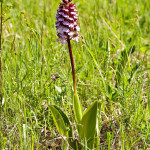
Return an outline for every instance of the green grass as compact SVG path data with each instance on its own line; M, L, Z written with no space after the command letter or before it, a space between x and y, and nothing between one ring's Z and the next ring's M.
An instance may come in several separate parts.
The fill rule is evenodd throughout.
M79 43L72 41L72 46L76 70L77 82L77 88L80 99L85 109L95 100L101 101L101 116L98 116L100 139L99 149L120 149L124 150L145 149L150 149L150 16L150 5L149 0L117 0L83 0L81 1L73 0L78 10L79 19L79 23L81 30ZM56 42L55 16L60 1L50 0L30 0L26 1L20 0L4 0L2 54L3 74L3 103L0 108L0 149L46 149L57 146L61 141L53 122L49 107L50 104L55 104L65 111L74 124L74 118L72 110L72 77L69 54L67 46Z

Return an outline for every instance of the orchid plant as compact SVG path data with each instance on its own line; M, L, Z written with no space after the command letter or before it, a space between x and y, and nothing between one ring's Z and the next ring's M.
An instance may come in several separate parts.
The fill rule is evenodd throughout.
M63 44L68 44L68 46L70 57L72 70L73 82L73 88L74 92L73 99L73 109L74 111L76 128L79 136L80 146L85 149L90 148L88 149L93 149L96 142L96 135L97 119L98 101L94 101L84 112L80 101L78 97L76 85L76 80L74 63L71 45L71 40L76 40L78 43L78 37L80 29L78 25L77 9L76 11L75 7L75 3L69 3L73 0L63 0L63 2L61 2L57 11L56 20L57 18L56 25L58 39L56 40L59 41ZM70 146L74 149L78 149L78 146L74 138L74 137L71 124L67 116L60 108L55 105L51 105L50 108L53 119L55 124L58 131L62 136L67 137L67 140Z

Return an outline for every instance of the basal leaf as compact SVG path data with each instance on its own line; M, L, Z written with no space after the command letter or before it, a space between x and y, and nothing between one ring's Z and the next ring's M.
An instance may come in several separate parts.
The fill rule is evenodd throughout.
M81 121L81 125L79 130L79 134L80 138L84 140L86 139L88 147L89 148L93 148L94 140L95 133L96 129L97 115L98 101L96 101L90 106L89 106L83 114L82 120Z
M55 105L51 105L56 108L54 109L57 109L57 112L58 110L61 115L64 121L66 126L70 126L70 123L68 118L64 112L58 107Z
M81 121L83 113L81 102L80 102L77 94L74 94L73 105L75 116L76 122L79 123Z
M67 117L61 110L61 109L54 105L51 105L50 108L53 119L57 129L59 133L60 134L64 136L67 136L67 131L68 127L67 129L68 121L69 121Z
M76 141L73 140L72 128L70 124L69 120L65 113L58 107L55 105L51 105L50 107L53 118L56 126L59 133L63 135L68 137L68 141L71 147L75 149L76 149Z

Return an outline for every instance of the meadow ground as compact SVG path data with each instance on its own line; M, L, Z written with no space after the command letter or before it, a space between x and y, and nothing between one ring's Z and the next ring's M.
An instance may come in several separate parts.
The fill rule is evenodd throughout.
M85 110L95 99L101 102L101 106L98 117L100 138L99 149L120 149L124 150L150 149L150 0L73 0L79 15L80 37L79 43L72 41L72 46L75 64L77 81L77 88L80 99ZM16 149L20 150L25 149L61 149L61 140L53 122L49 107L50 104L55 104L60 107L69 117L73 125L74 117L72 109L72 77L69 54L66 45L62 45L56 41L57 37L55 27L56 15L60 0L30 0L26 1L22 0L3 0L3 26L2 49L3 85L3 99L0 108L0 149L5 150L7 149L12 150Z

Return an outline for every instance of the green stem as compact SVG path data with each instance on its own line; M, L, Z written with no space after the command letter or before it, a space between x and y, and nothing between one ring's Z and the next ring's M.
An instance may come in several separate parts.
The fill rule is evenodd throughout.
M72 70L73 82L74 93L77 94L76 85L76 80L75 73L75 69L74 64L72 51L71 46L70 39L69 38L67 39L69 51L71 63Z

